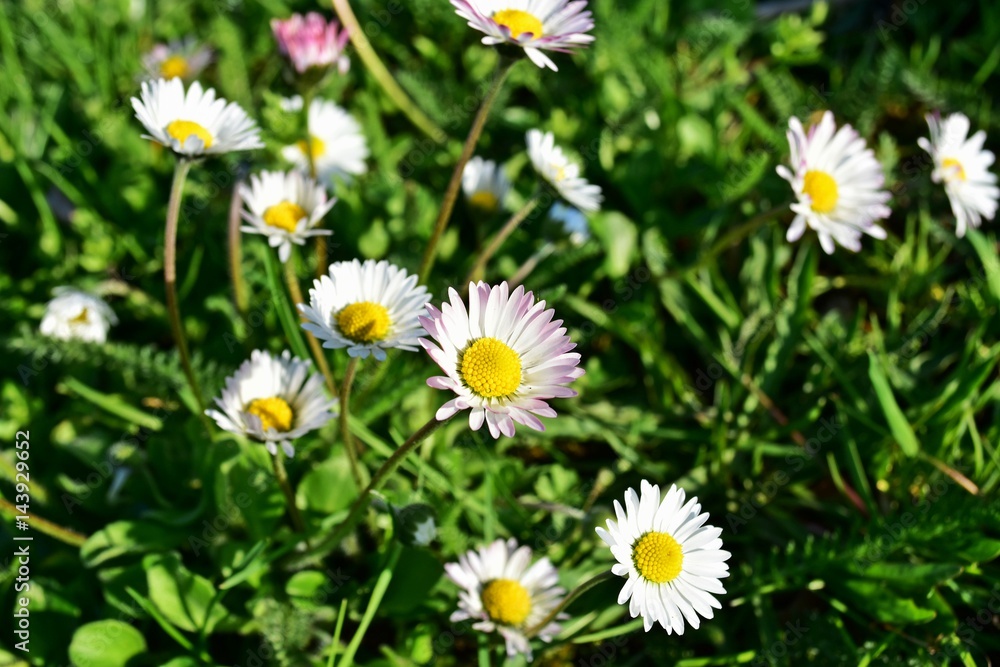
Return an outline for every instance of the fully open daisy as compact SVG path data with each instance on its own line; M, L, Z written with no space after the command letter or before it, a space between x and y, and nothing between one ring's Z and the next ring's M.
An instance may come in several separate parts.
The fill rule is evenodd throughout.
M1000 190L997 186L997 176L988 170L994 162L996 156L990 151L982 149L987 135L981 129L969 138L970 122L968 117L961 113L954 113L942 120L939 114L927 115L931 138L919 138L917 143L933 157L935 166L931 179L936 183L943 183L956 219L956 235L963 238L968 227L979 228L983 218L992 220L996 213Z
M580 210L591 212L599 210L603 198L600 187L589 183L580 176L580 166L569 160L560 147L555 145L553 133L544 133L534 128L527 133L527 144L529 157L536 172L549 184L554 188L561 197Z
M326 182L335 177L349 182L353 176L363 174L366 170L365 161L369 154L367 143L360 126L345 110L332 102L315 98L310 104L308 121L309 143L304 140L282 148L282 156L304 171L309 171L309 160L307 151L311 149L319 180ZM287 101L285 108L290 111L301 110L302 102L301 97L293 97Z
M201 46L191 37L181 40L177 40L166 43L156 44L142 59L143 65L149 78L154 79L162 78L167 79L180 78L186 80L194 80L211 61L212 57L212 50L205 46Z
M272 19L271 26L280 51L288 58L297 72L301 74L312 68L323 70L335 65L341 74L348 72L350 61L343 52L350 35L346 28L341 30L338 22L334 20L327 21L324 16L316 12L310 12L304 16L300 14L294 14L288 19Z
M132 98L132 104L138 118L150 134L143 136L170 148L176 153L189 157L196 157L208 154L221 154L233 151L254 149L263 147L257 126L240 106L217 97L214 89L203 90L199 82L193 82L186 94L181 78L161 79L142 83L141 99Z
M546 557L530 566L532 553L528 546L519 547L514 539L505 540L499 539L488 546L470 551L460 557L458 562L444 565L448 577L463 590L459 594L458 610L451 615L451 622L474 620L473 628L483 632L497 632L504 637L508 656L523 653L531 660L531 646L524 632L545 619L559 603L565 591L558 584L558 573ZM540 630L538 637L547 642L561 631L560 624L552 622Z
M791 207L796 216L787 232L787 240L793 242L801 238L807 226L817 232L821 245L826 253L832 254L837 244L856 252L860 250L862 233L881 239L886 238L886 231L874 223L889 216L890 210L886 204L892 195L883 188L884 178L881 166L865 142L849 124L837 129L832 112L826 111L818 124L811 127L807 134L798 118L790 118L788 135L791 170L783 165L777 166L777 173L790 183L798 199Z
M80 340L90 342L105 343L110 326L117 324L117 317L110 307L100 298L71 287L58 287L53 290L54 298L48 302L40 327L40 332L44 335L63 340Z
M625 509L615 500L616 521L608 519L607 530L598 527L596 531L618 561L612 568L613 574L628 578L618 597L619 605L629 601L629 612L634 619L641 614L647 633L657 621L670 633L684 634L685 621L697 630L702 616L710 620L721 605L713 595L720 595L726 592L719 580L728 576L730 553L722 549L721 528L705 525L710 515L702 512L695 496L685 503L685 492L673 485L662 500L659 487L642 480L640 495L630 488L625 495Z
M336 202L335 198L328 198L324 187L295 170L286 173L267 171L251 176L249 186L241 184L240 193L248 209L241 214L249 224L241 228L244 232L266 235L270 246L278 248L279 258L285 263L289 258L292 244L303 245L308 237L332 234L330 230L316 228L323 217Z
M510 188L510 182L503 170L496 162L475 156L465 166L462 178L462 189L469 206L478 211L488 214L493 214L503 208L505 198Z
M588 2L580 0L450 0L459 16L467 21L470 27L485 33L482 43L487 45L510 44L523 48L527 56L538 66L558 70L554 62L545 54L545 50L568 53L593 41L594 37L586 33L594 27L591 11L585 9Z
M418 320L430 298L425 286L417 285L417 277L386 261L367 260L363 264L356 259L349 262L338 262L330 265L329 274L315 281L310 293L310 305L300 304L299 308L308 321L301 326L324 342L322 347L335 349L346 348L349 356L365 358L372 354L378 361L386 358L386 350L393 348L414 351L424 331Z
M265 444L269 452L276 455L279 445L288 457L294 456L293 441L311 431L320 428L336 416L335 407L338 400L326 397L321 374L310 374L311 362L293 358L287 350L278 358L265 351L255 350L233 375L228 377L220 397L214 399L219 409L207 409L205 414L214 419L218 426L227 431L244 435Z
M470 410L469 423L473 430L479 430L485 421L493 438L514 435L516 422L540 431L545 429L538 417L556 417L556 412L547 404L546 399L577 396L577 392L565 386L585 373L579 366L580 357L562 325L562 320L553 320L554 310L546 308L545 300L535 303L534 295L519 285L511 295L506 281L497 287L481 282L469 285L469 310L456 290L449 289L450 303L444 303L440 311L428 304L428 317L420 317L420 322L437 344L422 338L419 342L447 375L428 378L428 386L454 392L458 396L443 405L436 413L437 420L447 419L461 410Z

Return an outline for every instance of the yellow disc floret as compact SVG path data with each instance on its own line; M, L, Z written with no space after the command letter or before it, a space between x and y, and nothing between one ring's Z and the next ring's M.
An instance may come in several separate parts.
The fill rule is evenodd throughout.
M671 535L662 532L650 531L641 536L632 546L632 558L637 570L642 577L654 583L666 583L676 578L681 571L683 560L683 553L680 545Z
M811 170L806 172L804 177L803 192L811 198L811 208L818 213L830 213L836 206L839 195L837 183L832 176L822 171Z
M309 142L305 140L299 140L296 144L300 151L305 155L309 155L310 150L312 159L315 160L324 155L326 151L325 146L325 142L315 136L311 136Z
M351 304L343 308L336 316L337 325L342 335L356 343L371 343L383 340L388 333L391 323L388 311L384 306L378 303L365 301Z
M280 228L290 232L295 231L298 221L308 216L306 212L300 205L286 200L267 208L264 212L262 217L265 223L270 226Z
M284 432L291 430L294 417L294 412L288 402L279 397L270 397L252 400L245 411L260 418L263 431L273 430Z
M520 582L510 579L495 579L485 584L481 594L481 599L484 609L492 621L503 625L516 626L522 625L527 619L531 610L531 598L529 592Z
M482 190L472 194L469 198L469 204L473 207L485 211L496 211L499 202L496 196L491 191Z
M89 321L89 313L88 308L83 308L81 312L76 316L70 319L69 322L71 324L87 324Z
M949 180L957 179L964 182L967 179L965 171L960 161L954 158L945 158L942 162L942 167L946 174L946 179Z
M521 361L517 353L507 345L496 338L486 337L475 340L462 354L460 362L460 373L465 384L478 396L488 398L503 398L514 394L520 386L522 379L522 370Z
M516 39L522 34L530 32L535 40L543 36L543 24L541 20L529 13L521 10L513 9L506 9L494 13L492 19L499 25L505 26L510 30L512 38Z
M169 79L186 76L190 70L186 59L179 55L172 55L165 59L160 66L160 73L165 79Z
M194 135L201 139L205 149L210 148L213 142L213 138L209 131L201 125L195 122L186 120L176 120L167 125L166 131L169 135L179 141L182 147L190 136Z

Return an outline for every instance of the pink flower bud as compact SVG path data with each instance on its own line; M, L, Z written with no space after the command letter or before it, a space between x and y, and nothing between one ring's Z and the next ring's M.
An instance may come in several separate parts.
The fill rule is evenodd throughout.
M328 22L320 13L310 12L305 16L294 14L286 20L272 19L271 26L281 53L288 57L298 73L302 74L311 68L327 68L335 64L342 75L349 70L349 60L343 52L350 36L346 28L341 30L338 22L334 20Z

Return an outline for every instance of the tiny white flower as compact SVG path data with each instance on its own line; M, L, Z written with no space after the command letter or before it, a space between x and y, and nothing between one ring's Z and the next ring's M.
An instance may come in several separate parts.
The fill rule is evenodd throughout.
M369 155L369 149L360 125L347 111L332 102L316 98L311 102L308 115L308 130L310 141L301 140L282 149L282 157L307 173L310 167L307 150L311 150L319 181L326 182L335 178L350 182L352 177L365 173L367 169L365 161ZM297 96L283 101L283 107L290 111L302 110L302 98Z
M886 231L874 223L892 213L886 204L892 195L882 189L884 182L882 167L864 141L849 124L837 129L831 111L823 114L821 121L806 132L798 118L790 118L787 136L790 147L790 169L782 164L777 167L777 174L790 183L798 200L790 208L797 214L786 234L788 242L797 241L803 234L807 226L817 232L822 247L827 254L834 253L835 243L855 252L860 250L862 232L880 240L886 238Z
M598 211L603 198L600 187L589 183L580 174L580 166L570 161L560 147L556 146L552 132L545 133L533 128L527 134L528 155L536 172L557 191L561 197L580 210L590 212Z
M110 325L117 324L118 320L114 312L102 299L71 287L64 286L53 289L54 298L48 302L40 327L40 332L44 335L63 340L80 340L90 342L105 343Z
M713 608L722 609L715 596L726 592L719 580L729 576L729 552L722 549L721 529L706 524L710 514L702 512L696 496L685 502L685 492L674 485L661 500L659 487L642 480L640 495L630 488L625 495L625 509L616 499L614 503L617 521L607 520L607 530L597 527L596 531L618 562L611 568L614 575L628 578L618 597L618 605L627 603L632 618L642 616L647 633L657 621L669 633L684 634L685 621L695 629L700 627L700 618L713 619Z
M138 118L149 134L142 136L165 146L186 157L197 157L209 154L220 154L263 147L256 124L239 105L217 97L214 89L203 90L200 83L194 81L186 93L181 78L161 79L142 83L141 99L132 98L132 104Z
M502 209L511 185L509 180L502 168L496 162L475 156L466 165L463 172L462 181L463 193L470 207L488 214L494 213Z
M167 79L180 78L186 80L194 80L211 61L212 57L212 50L206 46L200 46L191 36L184 39L156 44L143 58L143 66L149 79L163 78Z
M365 358L372 354L377 360L384 360L388 349L418 350L418 340L425 332L418 320L430 298L425 286L417 285L417 277L386 261L367 260L363 264L356 259L349 262L339 262L329 265L329 275L316 280L309 294L310 303L297 306L307 320L302 327L324 342L323 347L332 349L347 348L348 356Z
M460 588L458 608L450 617L451 622L474 620L473 628L486 633L497 632L504 638L508 655L525 654L530 662L532 653L530 643L525 632L546 618L559 604L565 592L558 584L558 572L546 557L531 565L532 551L527 545L519 547L515 539L498 539L488 546L470 551L460 557L458 562L445 564L446 575ZM562 630L559 623L551 622L538 632L538 638L547 643ZM566 614L559 614L558 619L566 618Z
M983 219L992 220L996 213L1000 191L997 186L997 176L989 170L995 159L993 152L982 149L987 136L981 129L969 138L970 122L968 117L961 113L954 113L942 120L939 114L928 115L926 119L930 130L930 140L920 137L917 143L934 158L934 168L931 179L936 183L943 183L956 220L956 235L960 238L964 236L968 227L979 228Z
M251 176L249 185L240 185L240 194L248 209L242 212L242 216L250 225L241 227L242 231L267 236L270 247L278 247L280 260L285 263L290 255L292 244L303 245L309 237L333 234L330 230L316 228L324 216L336 202L336 198L328 198L324 187L301 172L294 170L286 173L267 171Z
M236 372L227 379L220 397L215 398L217 409L208 409L204 413L214 419L219 427L230 432L244 435L265 444L269 452L276 455L279 445L288 457L294 456L293 441L309 432L320 428L337 416L335 410L338 400L326 397L322 376L317 373L310 374L311 362L292 357L287 350L278 358L266 351L255 350Z

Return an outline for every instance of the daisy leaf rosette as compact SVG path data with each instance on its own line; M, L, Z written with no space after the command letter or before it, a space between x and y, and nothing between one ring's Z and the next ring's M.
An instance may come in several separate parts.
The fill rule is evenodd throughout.
M449 289L450 303L444 303L440 310L428 304L428 315L419 319L434 342L420 338L420 344L447 375L428 378L427 383L430 387L454 392L457 396L444 404L436 414L437 420L446 420L462 410L470 410L469 427L478 431L485 422L492 437L514 436L515 422L543 432L545 427L538 417L555 417L556 413L546 401L553 398L575 397L577 392L565 386L585 373L579 366L580 357L560 320L553 320L555 312L520 286L511 293L506 282L494 287L480 281L469 285L468 309L456 289Z

